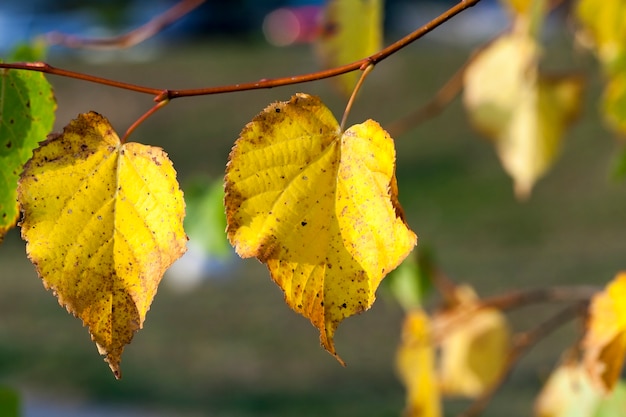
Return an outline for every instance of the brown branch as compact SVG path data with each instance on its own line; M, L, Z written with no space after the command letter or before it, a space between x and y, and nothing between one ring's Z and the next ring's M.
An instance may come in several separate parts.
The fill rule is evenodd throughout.
M423 122L440 114L453 99L458 95L462 88L463 84L463 76L467 63L465 63L462 67L458 69L446 83L442 86L428 103L415 111L389 124L386 128L391 137L396 138L408 131L414 128Z
M162 99L166 98L167 94L161 89L147 87L118 81L95 76L83 73L77 72L55 67L43 62L23 63L4 63L0 62L0 68L23 70L33 71L76 79L113 87L152 95L156 97L161 97L165 95Z
M587 304L586 302L579 302L565 308L550 318L529 331L517 334L516 342L509 353L505 366L495 383L480 396L465 410L456 417L477 417L482 413L493 397L500 388L506 381L521 358L525 354L540 341L577 316L585 313Z
M461 0L461 1L437 17L415 31L373 55L352 63L331 69L298 76L266 80L251 83L239 84L228 86L202 89L176 90L170 91L169 98L173 98L185 96L205 95L218 94L229 92L259 89L270 88L307 82L329 78L363 68L370 63L375 64L383 60L422 37L464 10L476 5L480 0Z
M434 268L428 276L434 288L438 291L442 298L443 302L446 307L451 306L457 305L458 301L457 284L446 275L440 268Z
M508 310L533 304L542 302L565 301L588 301L597 293L601 291L603 287L587 285L580 285L578 286L557 286L553 287L514 291L480 300L479 308L494 308L502 310Z
M46 35L46 39L50 45L62 45L71 48L79 48L103 50L127 48L140 43L152 37L181 18L188 13L200 6L206 0L182 0L172 7L143 25L122 35L108 38L84 38L77 36L65 34L58 32L52 32Z
M464 10L476 5L480 0L461 0L459 3L410 34L375 54L349 64L330 69L302 75L271 79L264 79L253 82L206 88L193 89L173 90L154 88L116 81L90 75L57 68L45 63L0 63L0 68L28 70L73 78L137 92L155 95L155 101L183 97L218 94L261 89L265 89L314 81L332 77L357 70L370 64L375 64L385 59L425 35Z

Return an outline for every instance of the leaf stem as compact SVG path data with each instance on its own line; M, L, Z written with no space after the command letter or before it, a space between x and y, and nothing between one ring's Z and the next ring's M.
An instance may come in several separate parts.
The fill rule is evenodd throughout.
M157 101L156 104L145 113L136 120L127 130L121 140L121 143L125 143L134 130L149 117L157 111L166 105L171 101L166 99L161 101Z
M481 0L461 0L455 5L423 26L373 55L352 63L326 70L295 76L272 79L262 79L258 81L206 88L174 90L159 88L154 88L111 80L104 78L54 67L48 64L40 62L30 63L0 63L0 68L17 69L43 72L49 74L67 77L151 95L155 96L157 101L162 100L170 100L174 98L227 93L260 89L265 89L314 81L332 77L360 69L365 65L374 65L392 55L433 30L461 12L477 4Z
M350 112L354 102L357 94L363 84L365 79L374 68L374 64L370 63L371 64L366 65L362 72L361 76L358 81L352 92L345 109L342 118L340 126L341 133L345 130L345 125Z

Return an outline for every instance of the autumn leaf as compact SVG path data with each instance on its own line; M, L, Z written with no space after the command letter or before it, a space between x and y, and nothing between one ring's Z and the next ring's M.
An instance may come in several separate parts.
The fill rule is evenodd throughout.
M614 76L607 82L603 98L603 103L604 115L609 124L615 129L626 135L626 71Z
M499 38L476 56L466 69L464 81L464 103L474 126L493 141L504 169L513 177L518 198L527 198L534 184L553 164L560 151L563 133L579 113L583 85L581 77L575 75L555 76L550 77L539 74L537 68L538 46L532 38L512 32Z
M605 392L610 392L620 376L626 354L626 304L624 300L626 296L626 272L620 272L607 286L604 291L594 296L589 307L589 317L583 345L585 349L584 362L594 384Z
M401 342L396 355L396 368L400 379L406 388L406 405L404 417L441 417L441 403L438 385L435 372L435 355L431 328L429 318L423 310L417 309L407 314L404 321Z
M546 382L541 392L535 401L534 408L536 417L589 417L594 416L594 412L597 408L602 398L602 393L592 384L586 371L578 362L567 362L562 364L554 370Z
M596 51L608 74L612 75L624 70L626 63L626 12L626 0L605 0L600 2L596 0L578 0L575 12L581 27L578 36L583 43Z
M602 66L607 79L603 100L603 106L604 116L610 127L621 133L622 135L626 134L626 78L624 74L626 70L626 12L626 0L607 0L600 2L593 0L580 0L577 4L575 12L580 24L578 35L579 42L594 50Z
M459 286L456 290L456 304L433 317L433 332L440 347L439 375L442 394L450 396L462 396L474 398L480 395L497 382L506 365L510 347L511 332L505 317L499 310L491 308L478 308L478 298L473 290L467 286Z
M297 312L308 318L320 331L321 344L341 362L336 353L333 341L335 331L341 320L370 308L375 299L375 292L382 279L408 255L416 243L416 236L407 226L398 201L395 174L395 152L392 139L376 122L370 120L341 132L337 121L319 99L305 94L297 94L288 102L273 103L258 115L242 131L231 152L225 178L225 200L228 238L241 257L256 257L267 265L273 279L284 291L286 303Z
M23 71L0 69L0 244L7 231L15 225L19 216L19 209L17 201L17 191L18 179L25 163L32 156L32 152L52 129L56 104L51 87L44 77L42 73Z
M382 47L383 29L383 0L329 0L326 4L323 16L321 35L316 45L317 52L324 66L330 68L351 63L371 55L379 51ZM360 74L357 70L334 78L343 93L349 95L355 86Z
M107 120L98 113L81 114L66 127L62 134L51 136L36 149L32 158L26 165L19 184L18 194L23 213L22 236L27 242L27 252L47 288L52 290L62 306L81 319L88 328L95 343L117 378L121 376L119 365L124 347L142 326L164 271L185 251L186 236L183 230L184 204L172 164L161 149L134 143L122 144Z

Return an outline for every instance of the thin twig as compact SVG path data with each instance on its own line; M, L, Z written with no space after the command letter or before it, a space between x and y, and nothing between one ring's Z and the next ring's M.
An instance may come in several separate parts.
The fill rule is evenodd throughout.
M466 63L454 73L450 79L441 87L428 103L415 111L389 124L386 128L391 137L396 138L427 120L436 116L442 112L447 106L458 94L461 90L463 85L463 76L467 63Z
M457 305L459 301L458 299L457 284L446 275L441 269L437 268L433 268L433 272L428 275L433 285L437 290L443 299L444 304L447 306L452 306Z
M363 70L361 76L353 90L345 109L342 118L340 126L340 129L343 133L345 126L347 119L359 90L362 86L365 79L374 68L374 64L368 64Z
M533 304L543 302L566 301L588 301L597 293L602 291L602 287L589 285L581 285L577 286L559 286L526 290L520 290L482 299L479 303L479 308L494 308L502 310L508 310Z
M352 63L331 69L298 76L257 81L253 83L237 84L229 86L202 89L172 90L169 97L173 98L185 96L206 95L219 94L228 92L249 90L270 88L307 82L329 78L353 71L362 68L363 65L378 63L422 37L461 12L477 4L481 0L461 0L460 2L415 31L373 55Z
M152 37L184 16L202 4L206 0L182 0L172 7L149 21L145 24L133 30L118 36L106 38L83 38L78 36L66 34L58 32L52 32L46 35L46 39L50 45L62 45L71 48L78 48L104 50L128 48L140 43Z
M482 413L495 394L506 381L521 358L525 354L540 341L571 320L586 311L587 302L580 302L567 307L529 331L517 335L515 344L510 351L505 365L496 382L479 397L465 410L456 417L477 417Z
M60 76L81 80L108 86L156 96L162 96L163 89L152 88L113 80L55 67L44 62L20 63L4 63L0 62L0 68L24 70L40 72Z
M420 28L384 49L371 56L349 64L330 69L297 76L293 76L274 79L264 79L253 82L206 88L174 90L155 88L120 82L90 75L57 68L45 63L0 63L0 68L17 69L36 71L78 79L147 94L155 95L155 100L171 99L183 97L218 94L261 89L265 89L314 81L332 77L360 69L364 65L378 63L422 37L461 12L477 4L481 0L461 0L460 2Z

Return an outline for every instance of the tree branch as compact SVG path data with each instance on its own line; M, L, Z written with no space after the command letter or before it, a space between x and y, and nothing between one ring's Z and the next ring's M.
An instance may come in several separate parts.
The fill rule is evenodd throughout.
M465 63L462 67L458 69L446 83L441 87L430 101L415 111L389 124L386 128L391 137L396 138L427 120L436 116L442 112L446 107L458 94L461 90L463 85L463 75L468 63Z
M494 308L502 310L508 310L542 302L565 301L582 301L587 302L597 293L602 291L602 287L589 285L581 285L577 286L559 286L509 292L501 295L485 298L479 301L479 308Z
M155 95L155 101L169 100L180 97L210 95L260 89L265 89L314 81L336 76L363 68L370 64L375 64L383 60L407 46L416 40L422 37L464 10L476 5L480 0L461 0L459 3L410 34L375 54L349 64L326 70L295 76L272 79L263 79L253 82L206 88L174 90L154 88L116 81L54 67L48 64L39 62L35 63L0 63L0 68L26 70L42 72L54 75L62 76L147 94Z
M71 48L79 48L105 50L124 48L131 47L144 41L152 37L184 16L202 4L206 0L182 0L163 13L155 17L145 24L133 30L119 36L107 38L83 38L78 36L70 35L58 32L52 32L46 35L46 39L50 45L62 45Z
M162 96L165 90L137 85L99 77L88 74L77 72L55 67L43 62L21 63L4 63L0 62L0 68L33 71L76 79L127 90L148 94L158 97Z

